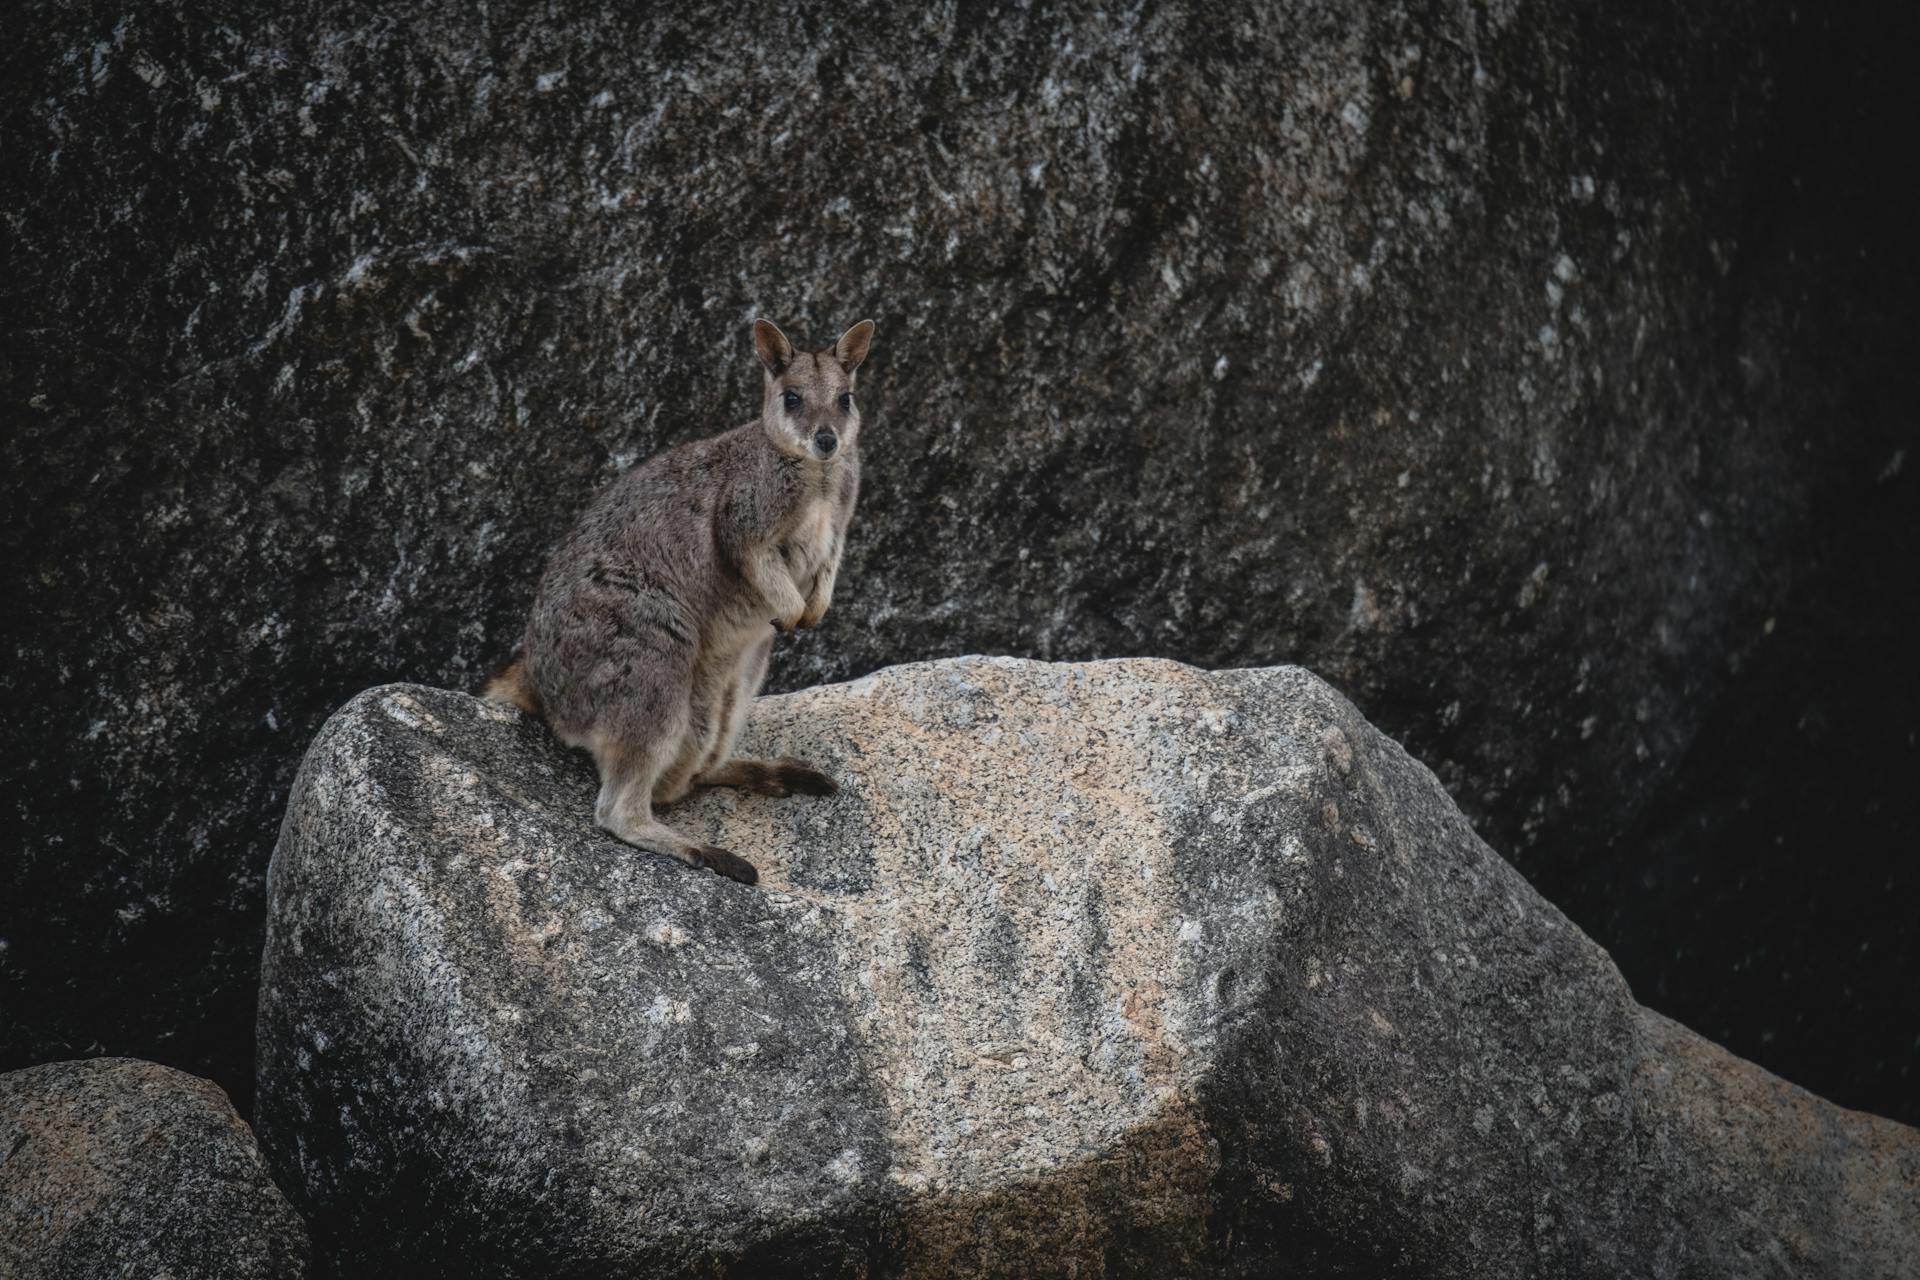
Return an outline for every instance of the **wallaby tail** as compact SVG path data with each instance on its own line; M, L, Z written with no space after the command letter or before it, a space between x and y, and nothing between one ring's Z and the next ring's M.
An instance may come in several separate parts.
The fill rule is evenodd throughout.
M523 659L516 655L497 671L484 686L481 696L487 700L515 706L532 715L542 716L541 708L527 680Z

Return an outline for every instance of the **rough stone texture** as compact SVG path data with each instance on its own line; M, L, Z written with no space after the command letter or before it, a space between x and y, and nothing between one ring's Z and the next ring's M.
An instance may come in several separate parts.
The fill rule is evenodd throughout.
M0 1276L10 1280L91 1280L122 1276L153 1280L264 1280L307 1275L310 1249L306 1229L269 1176L254 1137L221 1090L211 1082L147 1062L125 1059L95 1059L51 1064L0 1075Z
M661 446L747 417L755 380L744 324L762 310L820 341L867 312L881 323L870 377L870 473L835 615L778 659L784 687L967 650L1078 658L1149 652L1215 666L1300 661L1324 673L1424 757L1493 840L1622 954L1642 987L1845 1095L1913 1116L1915 892L1914 728L1914 537L1912 252L1906 207L1875 188L1909 144L1909 46L1888 23L1744 4L1312 4L968 10L854 3L810 16L789 6L418 5L399 17L317 0L279 10L166 0L145 6L28 4L0 54L0 150L6 154L3 409L0 782L11 832L0 868L0 1065L110 1048L193 1065L243 1094L264 866L298 754L332 707L382 679L466 683L511 646L543 552L596 484Z
M674 809L677 824L753 859L764 879L752 890L616 844L591 828L592 768L517 713L453 693L395 684L360 694L321 731L297 780L272 870L259 1029L262 1144L343 1274L421 1266L481 1275L1389 1275L1419 1277L1911 1276L1920 1250L1920 1132L1822 1102L1636 1004L1607 956L1480 841L1435 778L1319 680L1296 668L1215 673L1148 659L1081 665L961 658L758 701L746 748L819 761L844 790L811 803L708 793Z

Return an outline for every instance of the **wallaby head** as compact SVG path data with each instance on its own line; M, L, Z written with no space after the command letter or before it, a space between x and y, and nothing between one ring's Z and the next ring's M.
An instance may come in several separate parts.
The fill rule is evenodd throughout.
M865 320L851 327L831 347L811 352L797 351L777 326L763 319L753 322L755 350L766 371L762 423L770 442L784 454L825 462L855 446L861 421L855 390L855 372L867 355L874 329L873 321Z

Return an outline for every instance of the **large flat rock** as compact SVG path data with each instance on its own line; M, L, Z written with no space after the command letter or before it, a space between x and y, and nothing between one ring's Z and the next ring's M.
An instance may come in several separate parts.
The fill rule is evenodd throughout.
M213 1083L148 1062L122 1058L57 1062L0 1075L0 1276L8 1280L101 1280L105 1277L182 1280L297 1280L307 1274L310 1250L306 1228L272 1181L253 1135Z
M1071 665L963 658L758 701L745 748L813 758L843 783L838 797L810 802L707 793L669 812L676 823L754 860L763 882L751 890L620 845L591 827L592 768L519 714L452 693L396 684L364 692L329 721L303 763L274 860L259 1025L259 1126L268 1154L342 1273L427 1266L472 1275L1335 1275L1476 1276L1909 1275L1920 1243L1920 1134L1827 1105L1638 1006L1607 956L1483 844L1431 774L1302 669L1203 672L1155 660Z

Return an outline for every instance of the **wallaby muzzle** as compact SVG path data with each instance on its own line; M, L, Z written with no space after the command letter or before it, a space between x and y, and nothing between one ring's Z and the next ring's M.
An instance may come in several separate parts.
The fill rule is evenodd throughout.
M819 430L813 437L813 445L815 453L822 459L829 457L837 450L838 444L837 434L829 430Z

